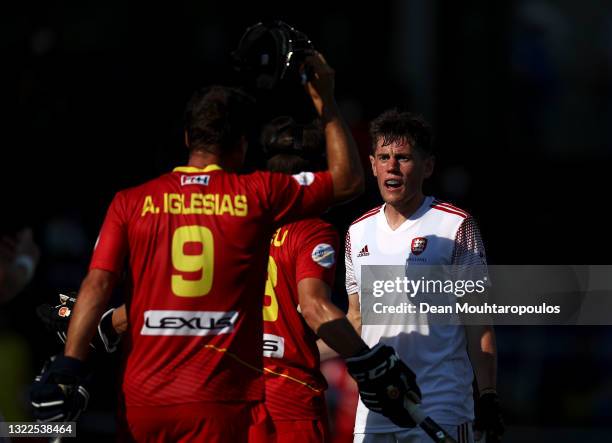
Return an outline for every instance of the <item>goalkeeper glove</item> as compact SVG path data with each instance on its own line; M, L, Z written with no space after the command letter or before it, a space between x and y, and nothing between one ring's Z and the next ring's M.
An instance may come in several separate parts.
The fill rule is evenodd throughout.
M368 409L382 414L398 426L411 428L417 425L403 406L405 397L416 403L420 403L421 393L416 381L416 377L414 373L399 357L392 347L380 343L363 353L345 360L349 374L357 381L361 399L364 404Z
M33 417L40 422L59 422L75 421L86 408L89 400L89 394L86 386L87 374L84 363L77 359L61 355L53 357L44 365L40 375L36 377L30 391L30 398L33 409Z
M60 304L53 306L49 304L44 304L37 307L37 314L49 331L56 333L60 340L65 343L71 314L76 302L76 293L71 291L70 295L59 294ZM92 340L91 347L95 349L103 349L110 354L115 351L120 341L120 337L116 332L112 324L112 315L114 308L107 310L102 316L98 328L98 332Z

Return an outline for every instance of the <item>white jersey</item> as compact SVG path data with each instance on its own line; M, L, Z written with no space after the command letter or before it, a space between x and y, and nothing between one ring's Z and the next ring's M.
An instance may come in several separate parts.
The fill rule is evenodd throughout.
M384 211L385 205L373 209L356 220L349 228L346 239L346 289L349 294L359 293L361 298L361 265L417 265L486 264L484 250L476 223L467 213L447 203L441 202L427 196L420 208L398 228L393 230L389 227ZM458 425L474 419L472 391L473 370L467 354L467 345L464 327L452 325L428 325L426 318L420 318L411 325L362 325L362 339L372 347L380 341L395 348L399 355L416 374L418 383L423 395L422 410L437 422L449 425ZM382 415L370 411L359 401L355 425L355 433L386 433L402 430Z

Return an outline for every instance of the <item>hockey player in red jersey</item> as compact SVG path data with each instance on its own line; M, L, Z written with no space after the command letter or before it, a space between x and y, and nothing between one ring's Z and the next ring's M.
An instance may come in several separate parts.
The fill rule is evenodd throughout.
M272 418L277 442L324 442L330 440L324 392L327 386L319 367L320 360L316 332L325 321L341 319L345 315L330 301L330 293L333 286L338 248L338 234L332 226L319 218L311 218L284 225L277 230L271 240L264 308L264 365L266 373L266 406ZM318 124L299 125L289 117L279 117L265 127L262 136L262 145L271 156L267 164L267 170L289 173L321 169L324 139ZM352 355L366 346L346 321L342 331L342 325L336 326L345 336L346 343L339 342L346 355Z

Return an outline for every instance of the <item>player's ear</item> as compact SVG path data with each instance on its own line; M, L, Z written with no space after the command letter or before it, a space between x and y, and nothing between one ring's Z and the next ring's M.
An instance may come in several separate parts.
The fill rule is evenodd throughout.
M372 171L373 174L375 178L377 175L375 164L375 156L372 154L370 154L369 157L371 163Z
M435 159L434 155L429 155L428 157L424 159L424 178L429 178L433 173L434 168L435 164Z
M189 136L187 130L185 130L184 133L184 142L186 147L189 148Z

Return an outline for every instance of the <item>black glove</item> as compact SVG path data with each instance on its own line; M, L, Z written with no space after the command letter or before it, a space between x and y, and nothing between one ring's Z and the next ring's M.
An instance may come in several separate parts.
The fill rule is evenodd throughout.
M36 310L38 316L50 332L54 332L64 344L66 341L66 336L72 311L76 302L76 293L72 291L69 295L59 294L60 304L53 306L49 304L39 305ZM112 324L112 314L115 309L110 309L102 315L98 328L98 332L93 338L90 346L95 349L102 349L109 353L113 353L116 349L121 337L116 332Z
M30 398L33 409L33 417L40 422L59 422L76 421L82 412L86 409L89 398L89 394L86 386L88 379L84 363L77 359L61 355L53 357L44 365L40 375L36 377L30 391Z
M475 414L474 431L485 433L487 443L493 443L500 442L501 438L505 431L505 427L502 417L498 394L495 392L489 392L482 395L475 403Z
M404 401L405 397L416 403L420 403L421 393L416 383L416 376L400 358L392 347L379 343L373 348L361 354L346 359L346 363L349 374L357 381L361 399L364 404L368 409L380 413L391 420L395 424L402 427L415 427L416 424L404 407Z

